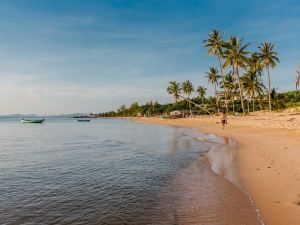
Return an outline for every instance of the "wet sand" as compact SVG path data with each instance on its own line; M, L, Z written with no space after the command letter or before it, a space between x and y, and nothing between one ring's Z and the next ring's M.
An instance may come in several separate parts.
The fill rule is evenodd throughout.
M260 210L261 216L265 224L278 225L296 225L300 224L300 134L300 127L298 127L298 116L290 115L275 115L270 118L267 116L235 117L228 117L229 124L225 130L221 130L218 117L204 117L189 119L166 120L158 118L140 118L136 120L142 122L198 128L201 132L205 132L225 137L231 137L238 143L239 149L236 158L216 159L223 162L234 162L237 173L232 175L234 179L231 181L240 183L241 187L251 194L256 206ZM219 161L214 168L212 164L212 169L223 176L222 172L226 167L226 163L222 166ZM227 171L227 178L230 178L229 174Z
M255 209L249 200L248 196L244 194L241 190L226 179L214 173L210 168L209 164L200 161L204 159L200 159L182 171L175 179L172 184L170 194L176 194L176 197L169 196L169 199L176 200L171 203L176 206L172 216L173 216L172 224L189 225L189 224L194 225L198 224L213 225L217 224L220 225L262 225Z
M201 141L205 140L205 145L207 148L207 152L200 155L200 157L182 170L172 179L166 194L154 210L150 210L152 214L145 219L150 224L166 224L189 225L248 225L262 225L263 223L254 205L250 200L248 195L241 189L236 176L235 169L232 164L236 157L237 152L236 145L231 139L218 137L213 135L200 134L198 138ZM158 216L153 216L153 212L165 212L163 220Z

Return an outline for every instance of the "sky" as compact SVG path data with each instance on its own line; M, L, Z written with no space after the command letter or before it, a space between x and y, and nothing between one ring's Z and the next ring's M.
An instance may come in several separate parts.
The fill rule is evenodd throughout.
M58 1L46 0L1 0L0 8L0 115L19 113L51 114L74 113L95 113L113 110L124 104L128 105L136 101L141 104L151 100L157 100L162 103L172 102L172 97L165 92L169 81L174 80L181 82L188 79L196 86L203 85L207 86L209 95L213 94L213 88L207 82L205 73L211 66L218 66L216 58L207 55L203 42L212 29L223 31L225 39L235 34L250 44L249 50L257 51L260 44L265 41L274 43L280 60L278 66L271 71L272 85L282 91L294 89L295 70L300 63L300 14L300 5L298 1L271 1L261 0L243 1L221 0L193 1L189 0L175 1L138 0L134 1L116 0L62 0Z

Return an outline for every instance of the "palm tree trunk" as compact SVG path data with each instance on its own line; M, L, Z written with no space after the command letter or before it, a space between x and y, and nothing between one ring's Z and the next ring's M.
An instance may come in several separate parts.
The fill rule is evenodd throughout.
M209 114L210 116L211 114L212 113L207 110L202 106L191 101L183 96L180 95L178 96L185 100L189 102L197 107L198 107Z
M175 104L177 104L179 99L179 97L178 93L176 93L172 96L174 96Z
M232 94L232 103L233 109L233 113L235 113L235 107L234 100L234 96Z
M227 89L225 85L223 85L224 87L224 93L225 101L226 111L228 111L228 107L227 96ZM225 84L225 78L224 80L223 70L220 57L218 57L220 69L222 80L223 80L223 84Z
M239 87L240 97L242 108L243 113L245 113L245 111L243 99L242 90L241 85L240 78L238 70L238 68L236 68L236 70L238 81Z
M267 67L268 75L268 89L269 103L269 110L271 111L272 110L271 99L271 83L269 71L269 67Z
M216 84L215 85L215 96L217 108L217 112L219 113L219 107L217 95L217 91Z
M202 98L202 104L204 104L204 97L202 96L201 100Z
M190 113L190 117L192 114L191 105L190 101L188 101L189 109ZM190 95L188 93L187 98L189 100L190 100Z
M261 99L261 95L259 93L259 99L260 111L262 111L262 106Z
M253 106L252 104L253 111L254 113L255 109L255 103L254 94L252 94L252 102Z
M232 73L231 74L233 81L236 80L235 73L235 68L233 64L232 65Z
M248 113L250 112L250 100L248 99L247 101Z

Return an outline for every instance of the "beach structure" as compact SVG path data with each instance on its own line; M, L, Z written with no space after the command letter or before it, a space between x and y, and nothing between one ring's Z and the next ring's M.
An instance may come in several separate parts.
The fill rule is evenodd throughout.
M185 113L179 110L175 110L175 111L170 112L170 118L184 118L185 117Z
M191 116L192 115L190 111L188 110L177 110L170 112L169 118L186 118Z

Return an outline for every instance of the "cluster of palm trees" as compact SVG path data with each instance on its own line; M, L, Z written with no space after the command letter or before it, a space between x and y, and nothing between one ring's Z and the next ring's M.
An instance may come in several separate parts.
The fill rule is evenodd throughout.
M227 112L229 109L229 103L231 103L233 112L235 111L235 100L240 102L243 113L245 113L245 102L247 99L248 105L248 113L249 111L249 103L252 102L252 110L255 111L255 101L258 101L261 110L266 90L262 77L265 72L267 75L268 84L267 93L269 106L269 110L272 110L271 87L271 81L270 70L275 67L279 60L274 49L274 44L265 42L260 45L257 52L250 53L248 50L249 44L240 39L236 36L232 36L227 40L224 39L222 34L219 30L214 30L208 35L208 39L204 41L204 45L208 50L208 54L217 57L218 66L209 68L207 75L208 82L214 86L215 92L215 99L218 112L219 112L221 100L222 98ZM184 81L181 85L173 80L167 90L169 94L172 94L177 102L180 96L181 91L186 94L189 100L189 98L194 89L190 81ZM202 98L205 96L206 88L200 85L196 90L200 97ZM299 78L298 87L300 84L300 69L299 72ZM218 88L224 90L218 92Z
M175 81L171 81L168 86L167 91L169 94L173 95L174 99L174 102L177 103L180 98L183 98L187 100L188 102L190 113L191 114L192 114L192 110L190 98L192 93L196 90L195 89L191 81L189 80L187 80L183 82L181 84ZM200 86L200 87L197 88L198 95L202 97L202 99L203 99L206 93L206 89ZM186 97L184 97L181 95L182 93L186 95Z
M265 87L262 78L263 72L267 71L268 79L268 95L269 109L272 110L271 87L271 83L270 70L276 66L276 63L280 61L277 56L277 52L274 51L274 44L266 42L262 43L258 48L259 51L251 53L248 50L249 44L240 39L235 36L231 36L228 40L224 40L222 34L217 30L213 30L209 35L208 39L204 41L205 48L208 48L208 54L216 56L219 64L220 74L216 68L210 70L208 74L208 78L211 83L219 84L224 90L225 106L228 111L228 97L238 91L243 113L245 112L244 97L253 102L253 111L256 98L258 98L261 103L261 96L263 95ZM217 79L212 80L212 73L217 75L214 75ZM221 78L221 82L217 81Z

